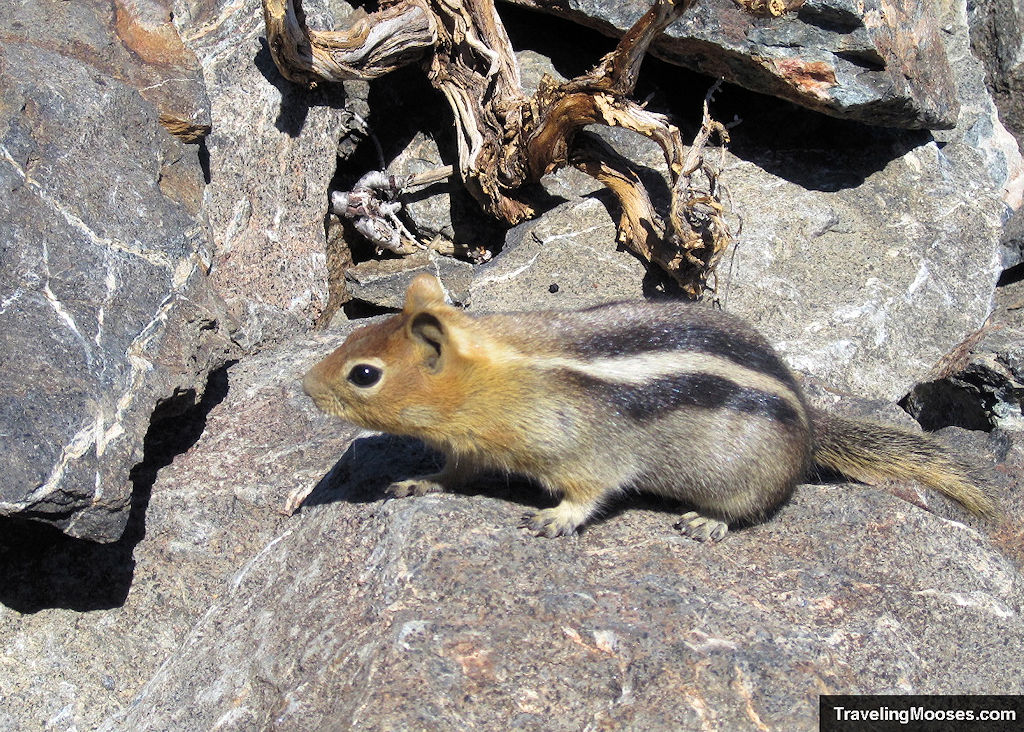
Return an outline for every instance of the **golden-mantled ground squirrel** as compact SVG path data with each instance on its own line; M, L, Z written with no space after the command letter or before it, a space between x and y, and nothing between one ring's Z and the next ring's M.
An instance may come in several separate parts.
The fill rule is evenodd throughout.
M442 472L392 484L387 491L398 497L442 491L465 483L481 470L496 469L528 476L562 499L557 506L527 514L523 525L541 536L572 534L608 500L624 492L642 491L677 499L694 508L675 525L698 540L722 539L730 522L757 522L781 504L814 464L869 483L885 478L914 479L956 500L974 513L989 514L994 507L963 466L933 440L896 428L835 417L810 408L788 368L761 335L730 315L682 303L613 303L579 311L514 313L473 317L445 303L440 282L430 275L419 275L409 287L403 312L354 331L342 346L308 372L302 384L319 408L363 427L419 438L447 455Z

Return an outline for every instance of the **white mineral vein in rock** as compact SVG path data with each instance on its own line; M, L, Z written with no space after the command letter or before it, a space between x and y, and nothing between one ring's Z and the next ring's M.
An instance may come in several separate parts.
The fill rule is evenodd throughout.
M232 582L232 591L237 591L240 585L251 568L278 543L289 536L293 533L293 529L288 529L282 534L272 540L246 563L236 575Z
M566 238L576 238L598 230L604 230L608 228L607 223L601 223L582 230L563 233L544 238L542 243L546 244Z
M3 314L8 308L12 304L23 296L24 292L21 288L18 288L9 296L0 301L0 314Z
M1015 617L1016 613L986 593L979 591L974 591L966 595L955 592L946 592L932 588L913 592L919 596L934 596L949 599L959 606L978 609L1001 618Z
M481 278L474 283L473 287L475 289L485 285L497 282L502 282L512 280L524 271L531 267L539 256L538 252L525 264L508 273Z
M231 250L233 242L241 229L248 221L252 212L252 207L251 203L246 197L237 201L234 205L232 211L232 216L225 230L220 239L219 252L222 256Z
M42 261L44 272L44 283L41 291L60 319L71 331L84 348L87 365L91 368L93 364L93 353L89 342L80 330L73 316L66 308L50 287L51 274L49 263L49 251L45 238L42 242Z
M164 253L145 248L137 242L124 242L99 236L78 216L32 181L27 181L40 198L60 213L67 223L85 236L96 246L113 250L137 257L154 265L168 270L172 269L170 260Z
M117 287L117 278L111 265L110 256L104 256L104 265L106 269L105 282L106 292L106 296L103 302L98 309L97 314L97 329L93 340L97 348L101 346L105 316L105 309L113 300Z
M21 179L24 181L27 177L25 172L21 166L15 161L8 150L4 145L0 144L0 151L4 160L10 164Z
M56 210L72 228L83 234L96 246L121 252L138 257L156 266L171 270L171 263L167 256L161 252L148 249L135 242L129 243L101 237L95 232L78 216L46 191L38 182L29 177L13 158L5 147L0 144L0 151L4 160L8 162L27 186L42 200Z
M918 272L914 280L908 287L904 296L905 302L910 302L913 298L913 296L922 286L928 280L930 273L927 260L923 260L920 265Z
M96 438L95 419L77 432L68 443L62 448L61 455L51 470L47 480L16 504L0 502L0 508L6 511L19 510L28 505L32 505L44 499L51 493L57 489L59 484L62 480L68 464L73 460L81 457L95 444Z

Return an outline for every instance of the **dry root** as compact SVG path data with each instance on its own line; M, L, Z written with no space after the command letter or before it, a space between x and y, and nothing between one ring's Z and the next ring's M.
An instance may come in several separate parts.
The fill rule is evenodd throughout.
M651 112L631 99L642 60L652 40L690 7L695 0L658 0L591 72L559 84L547 78L533 98L524 95L514 54L492 0L404 0L389 3L344 31L318 32L307 29L298 0L263 0L268 41L273 56L284 77L305 84L374 78L413 61L421 60L433 85L444 93L454 112L459 155L457 174L480 205L494 217L513 225L535 214L523 188L569 163L606 184L620 203L619 241L647 261L663 267L691 297L699 297L731 239L719 193L720 164L707 161L704 148L716 137L723 155L728 136L725 127L711 119L706 98L702 128L687 151L677 128L663 115ZM373 172L363 177L352 191L334 193L331 206L380 248L406 254L431 245L417 241L398 218L398 193L412 184L412 180ZM654 140L664 152L672 193L671 210L660 218L631 163L582 128L594 124L624 127ZM742 0L745 8L773 13L787 9L782 0Z

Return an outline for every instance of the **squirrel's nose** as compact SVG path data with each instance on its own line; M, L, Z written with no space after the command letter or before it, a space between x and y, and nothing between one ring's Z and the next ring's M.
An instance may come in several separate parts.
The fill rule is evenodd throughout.
M314 367L305 374L302 379L302 388L307 395L314 398L323 390L323 384Z

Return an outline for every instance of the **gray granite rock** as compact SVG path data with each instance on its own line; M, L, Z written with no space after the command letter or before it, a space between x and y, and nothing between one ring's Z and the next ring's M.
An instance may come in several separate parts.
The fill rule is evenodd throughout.
M929 379L915 386L904 402L905 407L926 429L937 429L950 425L986 431L996 428L1019 431L1024 430L1024 299L1024 282L1016 282L998 288L995 311L985 325L939 366Z
M859 693L1021 693L1011 644L1022 637L1020 571L976 532L908 506L883 492L816 487L804 490L779 520L708 548L673 535L668 514L649 506L617 515L578 539L551 543L524 536L513 526L520 507L485 497L444 496L385 504L375 515L349 519L351 531L340 535L330 529L341 521L333 506L303 517L233 583L129 710L107 728L159 729L187 724L243 729L273 724L284 730L316 727L576 730L586 725L654 729L740 728L755 725L794 730L816 728L817 696L824 688ZM344 553L345 562L302 562L328 540Z
M960 140L940 147L934 142L902 140L905 152L891 156L888 141L874 146L865 138L865 146L806 157L801 150L743 151L746 158L730 155L722 178L742 227L736 252L726 255L719 269L717 298L725 308L750 320L774 342L793 367L860 396L895 401L929 374L934 364L984 322L1001 265L1000 218L1005 208L977 150ZM616 248L613 219L595 197L567 204L510 231L505 251L477 270L471 290L472 309L521 309L526 302L545 307L569 307L638 296L643 292L642 265ZM611 134L620 151L655 170L664 165L651 145L637 145L633 135ZM844 184L842 178L859 170L864 178ZM552 283L567 291L547 293Z
M197 209L203 183L196 151L171 138L158 121L160 113L132 87L89 63L70 58L36 38L20 34L17 23L0 48L0 174L5 194L0 200L0 363L11 384L0 399L0 427L7 457L5 478L0 487L0 515L49 521L70 535L100 541L116 540L125 524L132 493L129 471L143 458L143 441L156 403L181 393L202 394L208 370L223 362L228 347L221 306L205 282L211 247L207 228ZM60 69L60 82L47 77Z
M265 45L263 18L259 0L235 3L176 0L173 18L184 42L200 61L215 124L206 141L209 155L209 178L203 205L217 243L210 276L240 325L239 342L252 349L305 330L321 315L328 303L325 223L328 185L335 172L338 141L343 135L366 127L351 103L366 92L364 84L337 85L311 92L281 78ZM342 2L330 10L326 3L304 3L309 23L317 28L344 22L347 7Z
M744 229L735 258L719 278L727 309L750 319L774 342L793 367L862 396L895 400L928 374L934 364L984 322L1001 264L999 242L1002 202L985 175L977 151L961 143L941 147L928 141L891 160L856 186L834 191L814 191L765 170L762 161L736 161L725 172ZM846 161L852 170L860 153L852 152ZM841 169L842 162L833 158L832 165ZM956 184L946 175L954 169Z
M675 507L640 498L618 507L577 537L544 541L515 528L523 509L549 500L518 481L483 481L474 493L385 501L381 491L390 479L432 467L431 457L413 442L358 431L316 412L296 382L306 367L343 340L344 329L267 350L230 368L226 397L209 412L199 442L159 473L147 511L145 533L130 552L131 593L85 614L67 608L68 578L48 589L39 584L40 568L65 556L61 547L21 560L0 597L0 628L8 647L19 649L0 675L10 729L33 729L40 720L62 728L159 729L463 728L560 730L592 725L654 729L736 728L759 722L773 729L814 729L821 690L888 693L1023 693L1016 650L1024 639L1021 545L1012 528L1024 511L1020 479L1024 453L1013 435L976 436L972 450L1000 467L998 495L1009 517L1005 527L979 524L934 497L892 496L888 487L807 484L770 522L734 533L718 545L699 545L674 532ZM281 511L292 492L309 493L304 506L290 518ZM9 608L31 602L37 610L24 615ZM54 594L40 610L44 589Z
M413 278L418 274L426 272L435 275L440 279L450 301L461 304L468 302L470 282L473 276L473 266L468 263L430 251L424 251L407 257L383 260L369 260L346 270L345 274L348 293L353 299L385 308L400 309L404 305L406 289Z
M24 43L49 50L74 63L87 65L135 90L158 110L161 123L174 134L193 142L209 131L211 120L203 79L196 58L183 44L170 20L171 10L168 0L116 0L112 2L101 0L32 0L32 2L4 3L0 9L0 28L4 28L4 43L18 45ZM31 76L51 79L56 84L61 84L61 66L34 69Z
M1024 29L1024 2L1020 0L978 0L969 4L972 47L985 66L987 84L999 109L1003 121L1019 142L1024 146Z
M538 219L525 222L509 230L503 251L494 260L475 268L470 289L469 307L472 312L485 312L548 309L575 309L613 300L636 300L642 298L645 267L635 256L615 248L616 229L605 204L597 196L568 201Z
M888 4L872 1L858 4L844 0L810 0L782 18L758 18L745 13L729 0L713 0L697 5L672 26L651 46L655 56L756 91L777 96L825 113L874 124L912 128L938 128L954 126L957 116L957 103L949 62L943 47L940 26L933 7L911 2ZM555 14L619 37L650 7L646 0L568 0L513 0L517 4Z

